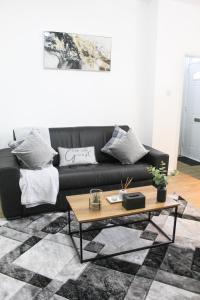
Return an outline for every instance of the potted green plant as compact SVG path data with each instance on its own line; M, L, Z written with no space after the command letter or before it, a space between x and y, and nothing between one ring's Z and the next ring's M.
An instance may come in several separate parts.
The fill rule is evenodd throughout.
M156 185L157 191L157 201L160 202L165 202L166 200L166 196L167 192L166 187L168 183L168 179L167 174L166 165L162 160L159 168L158 168L151 166L147 168L147 170L151 175L152 173L153 179L152 177L155 187Z

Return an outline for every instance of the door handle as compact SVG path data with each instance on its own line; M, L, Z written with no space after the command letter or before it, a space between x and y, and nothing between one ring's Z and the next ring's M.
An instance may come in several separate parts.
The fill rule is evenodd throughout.
M200 118L194 118L194 122L200 122Z

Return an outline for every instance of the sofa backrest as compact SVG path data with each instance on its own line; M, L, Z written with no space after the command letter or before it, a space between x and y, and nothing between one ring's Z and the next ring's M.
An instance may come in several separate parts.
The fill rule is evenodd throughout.
M101 148L105 145L112 136L113 131L115 126L99 126L95 127L91 127L77 127L55 128L49 128L51 143L52 147L57 151L58 147L71 148L94 146L95 148L96 158L98 162L111 162L116 161L114 158L101 152ZM59 156L57 155L54 159L54 165L59 165ZM120 127L126 131L128 131L129 127L125 125Z

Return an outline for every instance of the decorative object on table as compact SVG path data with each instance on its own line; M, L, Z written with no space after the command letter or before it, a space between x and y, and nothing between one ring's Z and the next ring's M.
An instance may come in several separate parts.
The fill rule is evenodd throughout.
M119 198L122 202L123 198L123 195L127 193L127 189L131 183L133 179L134 178L130 178L128 176L125 183L123 183L122 179L121 182L121 188L119 192Z
M88 35L60 32L55 32L46 31L44 34L44 67L50 69L70 69L90 71L110 71L111 67L111 38L107 37Z
M101 201L103 193L104 192L100 189L91 189L90 192L89 204L89 208L92 210L100 210L101 206Z
M114 203L122 202L122 198L120 194L116 194L116 195L107 196L106 199L107 199L109 203L113 204Z
M157 189L157 201L160 202L165 202L166 200L166 196L167 192L166 187L168 183L168 178L166 174L166 166L165 162L161 161L160 166L159 168L154 167L152 166L147 168L148 172L153 175L153 181Z
M123 207L128 210L135 209L145 208L145 197L141 192L137 192L135 193L128 193L123 195L123 199L122 204Z

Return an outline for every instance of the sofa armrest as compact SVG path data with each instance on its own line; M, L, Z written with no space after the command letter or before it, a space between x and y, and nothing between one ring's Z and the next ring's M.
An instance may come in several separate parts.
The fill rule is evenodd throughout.
M5 169L10 168L14 169L19 170L20 167L19 166L18 162L16 158L11 152L12 150L9 148L4 148L6 149L1 149L0 152L0 172Z
M168 171L169 159L169 155L165 153L155 149L149 146L144 145L144 146L149 152L144 158L144 160L153 166L157 168L159 168L161 165L161 161L163 161L166 165L166 174Z
M19 185L20 173L20 168L16 158L11 152L11 149L7 148L5 149L1 149L0 152L0 196L2 209L5 217L8 218L15 218L20 216L21 214L21 193Z

